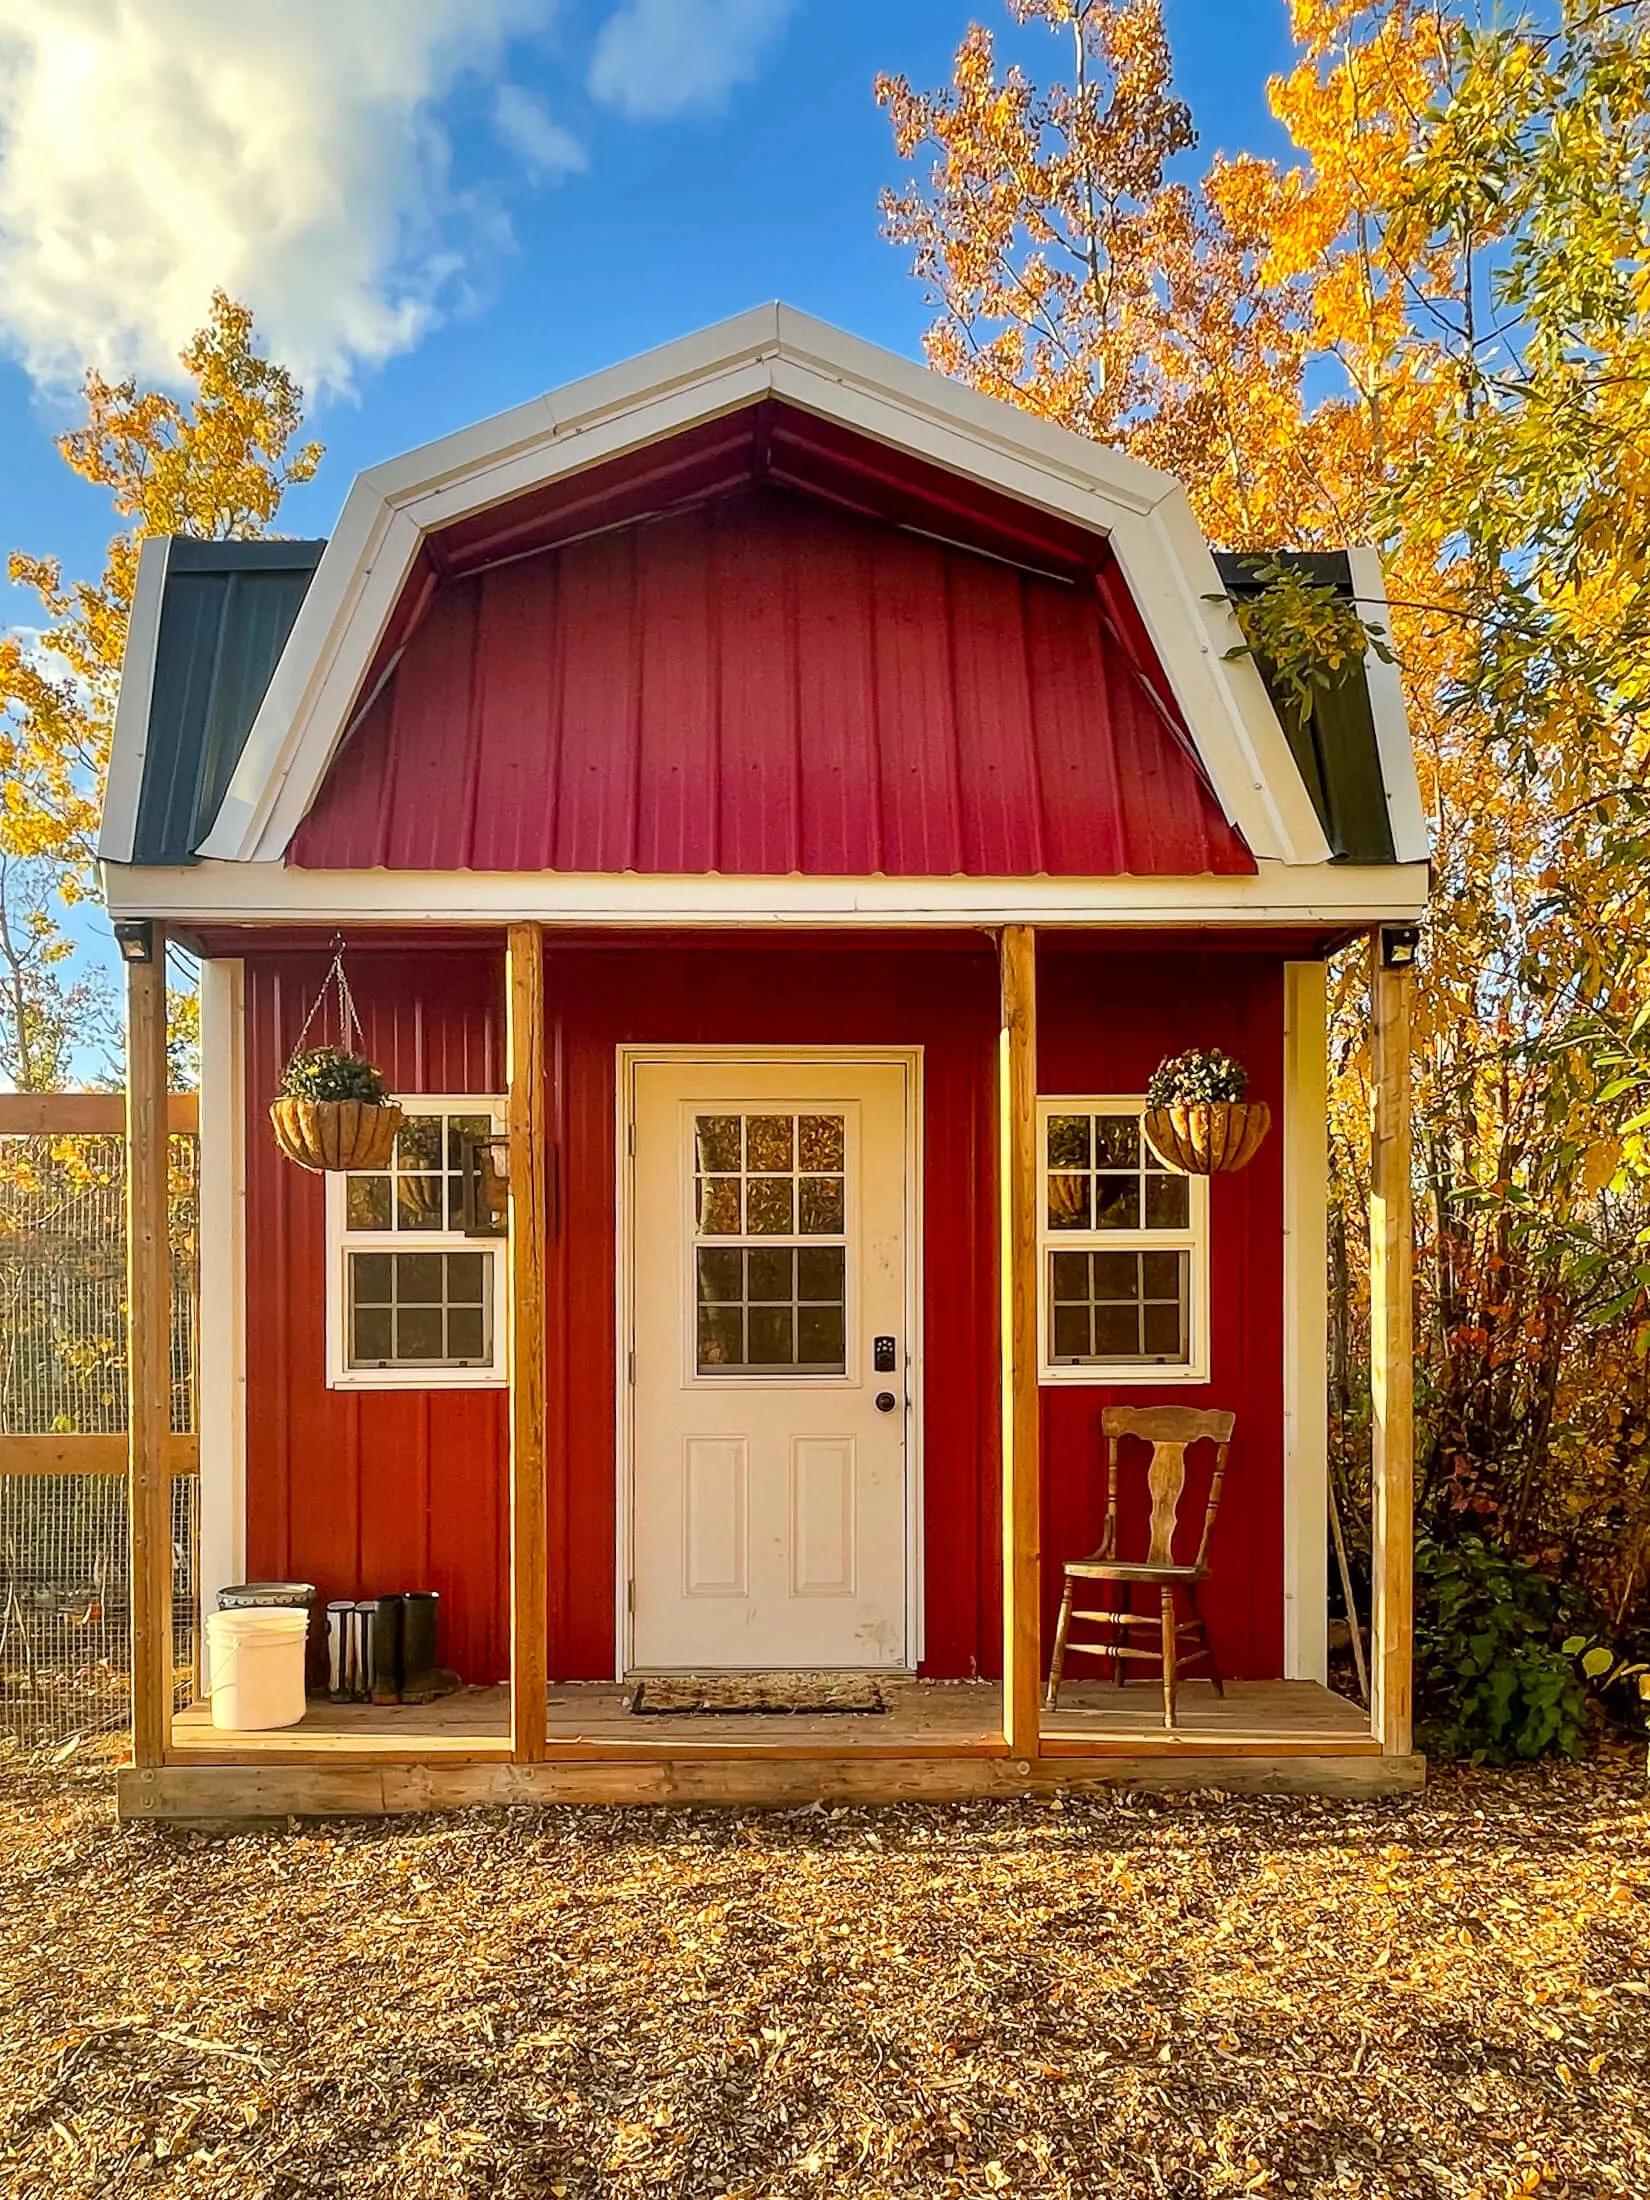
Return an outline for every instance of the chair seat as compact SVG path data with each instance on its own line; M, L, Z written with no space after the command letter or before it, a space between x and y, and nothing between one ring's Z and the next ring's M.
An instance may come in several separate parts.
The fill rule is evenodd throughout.
M1097 1580L1166 1582L1170 1581L1195 1582L1208 1578L1209 1568L1192 1565L1154 1565L1144 1562L1087 1559L1065 1562L1065 1575Z

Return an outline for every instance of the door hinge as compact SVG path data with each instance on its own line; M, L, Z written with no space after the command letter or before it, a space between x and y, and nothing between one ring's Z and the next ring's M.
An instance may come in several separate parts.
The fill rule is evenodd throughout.
M626 1146L627 1154L633 1158L635 1151L635 1126L633 1121L626 1125Z
M633 1578L626 1583L626 1604L627 1612L633 1615L634 1611L634 1582Z
M627 1380L630 1387L634 1387L635 1381L636 1358L634 1348L627 1353Z

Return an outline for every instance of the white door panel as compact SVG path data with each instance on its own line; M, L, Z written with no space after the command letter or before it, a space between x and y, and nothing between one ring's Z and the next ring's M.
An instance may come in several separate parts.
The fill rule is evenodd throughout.
M629 1204L633 1367L631 1451L631 1664L637 1671L903 1667L907 1662L908 1064L899 1061L639 1060L632 1065L633 1157ZM893 1368L875 1366L875 1339L893 1340Z

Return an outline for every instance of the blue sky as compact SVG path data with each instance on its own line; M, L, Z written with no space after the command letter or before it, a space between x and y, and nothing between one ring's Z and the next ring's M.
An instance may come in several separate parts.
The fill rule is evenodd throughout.
M53 11L32 0L0 0L9 82L0 120L0 546L58 555L68 576L95 576L112 526L104 497L68 474L51 437L78 416L72 388L85 362L162 381L179 343L203 318L215 281L252 304L271 350L304 372L327 458L316 481L287 500L283 532L325 535L357 470L576 376L775 296L906 354L917 354L927 314L903 255L879 235L877 194L902 173L870 86L879 69L939 87L970 20L985 19L1037 79L1066 74L1067 46L1040 29L1015 30L999 0L288 0L258 11L209 0L80 0ZM1166 0L1179 81L1208 151L1287 151L1266 107L1265 79L1290 61L1286 0ZM32 625L32 599L0 595L0 619Z
M434 326L403 352L352 366L352 388L317 391L311 413L329 454L315 485L289 500L282 525L291 532L326 533L357 469L580 374L774 296L906 353L917 351L926 313L902 255L878 235L877 193L899 175L886 120L870 96L876 70L902 71L916 84L937 86L970 19L990 20L1045 75L1065 62L1065 49L1040 31L1013 32L1001 7L962 0L794 0L790 8L761 7L775 25L748 60L750 79L681 114L636 117L595 99L588 86L594 39L610 6L561 7L544 33L509 40L497 70L456 83L432 110L451 147L450 190L483 200L477 220L454 219L437 245L460 264L436 299ZM72 398L50 372L30 380L14 340L0 376L5 465L0 471L0 543L60 554L70 572L94 571L110 527L103 498L68 475L50 440L75 414ZM1284 0L1168 0L1178 75L1207 149L1284 149L1265 105L1265 78L1290 56ZM582 172L537 175L500 142L494 111L498 83L519 87L580 148ZM153 371L127 344L106 365ZM255 252L248 280L238 286L260 307Z

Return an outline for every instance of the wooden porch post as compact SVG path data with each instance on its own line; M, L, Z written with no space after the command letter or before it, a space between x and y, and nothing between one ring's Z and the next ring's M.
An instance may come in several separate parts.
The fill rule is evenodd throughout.
M544 960L542 928L533 923L509 927L507 958L507 1037L509 1149L509 1291L511 1410L510 1487L510 1655L512 1760L541 1761L546 1753L547 1681L546 1303L547 1243L547 1167L544 1023Z
M1387 1755L1407 1755L1412 1749L1413 1568L1413 1264L1411 1171L1410 1042L1411 970L1383 968L1381 932L1371 940L1372 1102L1370 1245L1372 1455L1372 1610L1371 1689L1373 1731Z
M151 959L127 962L126 1174L129 1578L130 1583L133 1763L141 1768L161 1765L169 1742L172 1710L172 1589L171 1478L169 1465L171 1284L168 1197L165 935L158 923L153 929Z
M1011 924L998 935L1001 1006L999 1077L1003 1528L1003 1735L1016 1759L1035 1759L1040 1749L1040 1494L1037 1308L1036 993L1034 928Z

